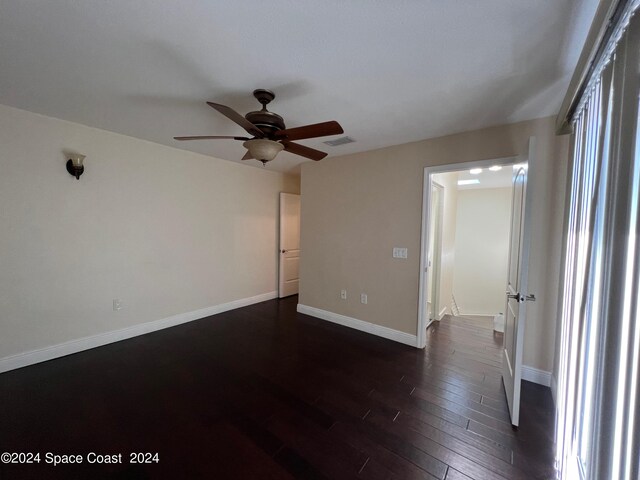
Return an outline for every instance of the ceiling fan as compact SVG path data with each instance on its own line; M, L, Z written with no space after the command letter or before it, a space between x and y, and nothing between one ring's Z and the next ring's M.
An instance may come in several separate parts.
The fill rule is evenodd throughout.
M299 140L341 134L345 131L337 121L331 121L286 129L283 118L278 114L268 111L266 107L276 96L272 91L264 89L256 89L253 93L254 97L262 104L262 110L250 112L244 116L227 106L211 102L205 102L210 106L243 128L254 137L230 136L186 136L174 137L175 140L185 141L189 140L232 139L242 141L247 151L242 160L256 159L265 164L273 159L282 150L317 161L327 156L327 153L295 143L291 140Z

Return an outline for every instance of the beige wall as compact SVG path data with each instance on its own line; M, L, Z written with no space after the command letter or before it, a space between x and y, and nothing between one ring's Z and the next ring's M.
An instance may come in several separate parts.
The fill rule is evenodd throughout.
M297 178L176 149L3 106L0 110L0 358L16 354L277 290L277 214L279 191L299 192ZM76 150L87 155L85 173L78 182L66 172L63 150ZM114 313L111 302L121 298L124 308Z
M434 174L431 179L443 187L443 211L441 261L439 299L438 307L439 313L446 307L446 313L451 313L451 309L454 281L455 250L456 230L456 216L458 197L458 190L457 188L458 172L447 172L449 173Z
M456 227L453 291L461 314L474 315L493 315L504 311L507 276L512 188L488 188L459 190L455 222Z
M536 294L538 301L530 305L530 315L525 336L524 364L550 372L553 361L560 239L563 209L557 203L564 185L564 171L566 167L568 137L555 137L553 117L542 119L464 133L304 164L302 168L302 210L300 303L412 334L417 334L418 296L423 169L427 166L509 157L528 152L528 137L537 136L538 159L529 169L534 201L533 231L530 276L531 292ZM392 259L393 246L408 247L408 259ZM368 293L368 305L359 303L360 292ZM349 290L348 300L340 300L340 288Z

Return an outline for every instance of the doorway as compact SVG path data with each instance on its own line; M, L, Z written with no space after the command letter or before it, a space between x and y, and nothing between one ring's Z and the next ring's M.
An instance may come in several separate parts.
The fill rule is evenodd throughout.
M424 175L422 232L418 330L418 346L425 348L427 335L428 310L425 306L426 292L434 286L428 284L439 280L435 275L430 275L429 248L436 233L431 227L437 222L432 221L432 204L435 200L432 190L433 182L441 177L451 181L451 176L455 175L457 187L481 184L479 176L473 179L473 175L479 175L486 169L493 173L505 169L512 179L508 235L502 235L508 239L507 258L506 278L499 282L506 290L502 301L498 300L497 305L503 305L504 331L504 341L499 341L502 345L502 383L507 401L512 425L516 428L519 423L523 352L527 313L527 303L535 300L535 295L528 293L528 271L531 240L531 206L533 202L532 189L527 187L529 164L535 164L536 138L531 136L526 157L497 159L425 168ZM469 242L473 247L492 246L492 241L483 240L473 229L465 237L473 237ZM476 213L470 216L468 221L476 227L484 222L486 215ZM475 290L483 283L485 273L481 270L475 277ZM444 268L440 265L440 280L442 285ZM476 251L475 257L483 257L485 253ZM458 263L466 264L472 262L473 258ZM442 237L447 237L446 226ZM448 222L446 212L443 224ZM461 174L472 177L460 178ZM496 321L500 314L495 314ZM445 199L445 213L447 208Z
M423 246L425 250L421 270L421 322L419 335L419 346L424 346L426 328L446 315L464 317L479 324L493 324L495 315L504 312L510 222L512 167L518 160L517 156L476 162L425 168L425 207L423 211L428 212L423 219Z
M300 234L300 195L287 193L280 193L279 236L279 287L278 296L281 298L297 294L299 289Z

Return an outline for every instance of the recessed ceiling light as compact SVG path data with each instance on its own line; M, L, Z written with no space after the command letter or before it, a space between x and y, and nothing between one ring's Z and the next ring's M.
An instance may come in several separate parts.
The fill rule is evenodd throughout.
M497 166L492 166L488 169L491 171L500 171L502 168L502 166L501 166L495 165Z
M457 185L461 186L468 185L478 184L481 182L477 179L470 179L468 180L459 180L457 183Z
M482 169L480 168L474 168L470 170L470 173L476 175L481 173L482 171Z

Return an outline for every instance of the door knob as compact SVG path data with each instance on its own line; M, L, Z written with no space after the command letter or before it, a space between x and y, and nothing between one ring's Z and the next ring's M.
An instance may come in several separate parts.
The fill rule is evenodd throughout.
M288 251L283 249L282 248L281 253L283 253L283 254L287 252Z
M516 300L518 302L522 301L522 298L520 294L519 293L513 294L508 293L510 292L506 292L507 298Z

